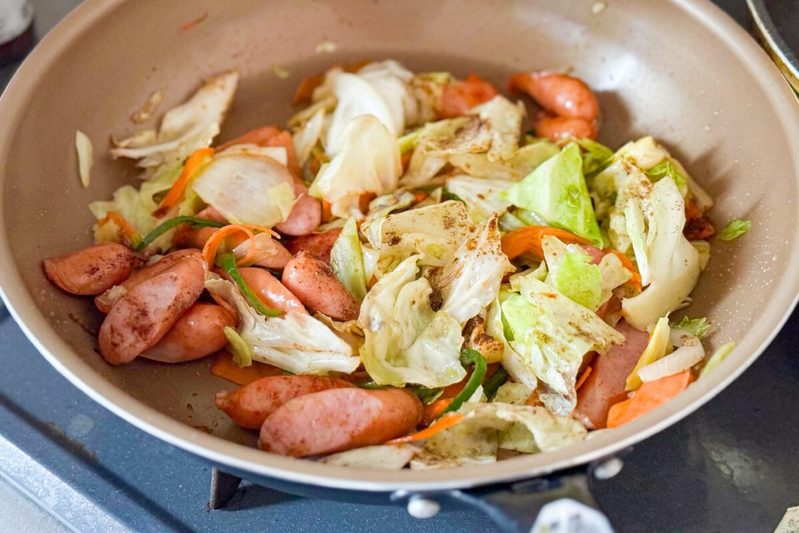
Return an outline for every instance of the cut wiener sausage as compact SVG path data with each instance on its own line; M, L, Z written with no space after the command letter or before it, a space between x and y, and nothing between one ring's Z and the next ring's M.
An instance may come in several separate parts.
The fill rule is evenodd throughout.
M198 302L192 305L178 320L161 340L140 355L145 358L166 363L179 363L199 359L223 349L228 342L224 332L224 326L236 327L237 316L222 306Z
M122 282L130 275L139 260L129 248L117 243L107 243L89 247L63 256L46 259L43 262L45 273L49 280L63 290L72 294L81 295L97 295Z
M150 265L135 271L120 284L125 290L123 293L132 289L137 285L167 270L185 259L202 260L202 255L198 250L188 249L173 252L165 256L158 261ZM95 298L95 304L100 311L107 314L115 302L119 299L120 295L115 296L111 294L102 293Z
M276 308L285 313L293 311L307 313L306 309L298 298L276 278L269 272L263 269L255 267L248 267L238 269L245 282L265 305L272 308Z
M334 229L321 233L316 233L293 238L286 239L284 245L294 256L303 250L327 263L329 262L330 252L342 229Z
M309 234L315 230L320 225L322 217L322 211L321 204L319 200L309 195L307 187L296 181L294 186L297 199L289 215L285 221L276 225L274 229L286 235L295 236L301 236Z
M347 290L335 275L328 264L306 252L301 252L284 267L282 278L282 283L288 289L305 305L334 319L343 321L352 320L358 317L360 304Z
M584 383L578 391L576 408L573 416L590 429L605 428L609 409L612 405L626 399L625 382L627 377L634 367L649 340L649 335L634 328L622 320L615 328L625 336L625 343L613 346L605 355L599 355L594 362L591 372Z
M260 429L259 446L264 450L283 455L298 457L331 453L385 442L413 431L422 417L422 404L415 395L402 389L391 389L370 390L355 388L343 388L323 391L302 396L290 400L267 417Z
M173 238L174 245L179 248L193 248L202 249L205 243L218 228L208 227L198 227L194 228L187 224L183 224L176 229ZM195 218L210 220L222 223L227 224L226 218L212 206L208 206L196 214Z
M121 364L129 362L146 350L154 346L171 328L183 314L197 299L203 291L206 271L206 264L201 256L191 255L151 278L136 285L115 303L102 323L99 334L99 345L101 354L111 364Z
M352 384L344 380L335 378L305 375L282 375L264 377L230 392L224 391L216 394L216 406L223 411L239 426L251 429L258 429L269 415L288 401L294 398L308 394L330 389L352 387Z

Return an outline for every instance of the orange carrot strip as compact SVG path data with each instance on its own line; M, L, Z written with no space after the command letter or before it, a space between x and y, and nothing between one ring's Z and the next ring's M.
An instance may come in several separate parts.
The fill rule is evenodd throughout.
M385 444L399 444L427 439L434 436L440 432L456 425L464 419L464 415L461 413L453 413L440 418L430 426L413 434L391 440Z
M185 190L189 183L197 173L197 171L205 165L214 153L214 148L201 148L192 153L188 158L185 163L181 173L170 189L167 194L163 199L160 206L154 211L153 215L157 217L162 217L174 206L178 203L183 196Z
M202 254L209 266L213 268L213 263L219 248L225 238L233 234L241 232L245 234L248 239L254 237L254 231L267 232L276 235L271 229L256 225L248 224L231 224L218 229L209 238L203 247Z
M217 353L210 370L213 375L227 380L239 385L246 385L263 377L268 376L280 375L283 373L281 369L267 364L254 361L252 365L247 367L240 367L234 363L232 354L224 350Z
M654 381L644 383L635 393L633 397L611 406L608 414L607 427L612 428L626 424L662 405L686 389L691 380L690 370L685 370L680 373L664 377Z
M332 211L332 207L331 203L323 199L322 202L322 222L330 222L333 218Z
M420 203L426 199L429 195L427 192L422 191L418 191L414 193L414 197L413 204L417 204Z
M604 253L612 253L618 257L622 264L622 266L630 272L632 276L629 282L640 291L642 288L642 282L640 274L635 264L624 254L618 250L614 249L606 249Z
M591 373L592 372L592 368L593 367L590 366L586 367L586 368L578 379L575 386L575 390L579 390L585 382Z
M452 398L440 398L427 405L425 405L423 411L422 424L429 425L443 413L452 401Z
M584 244L589 244L589 241L568 231L553 227L547 226L527 226L506 233L502 238L502 251L512 260L526 252L530 252L539 259L543 259L542 238L546 235L551 235L556 237L565 243Z
M130 241L134 239L137 235L136 230L131 226L129 222L116 211L109 211L104 218L98 220L97 225L102 226L109 222L113 222L119 229L123 236L127 238Z

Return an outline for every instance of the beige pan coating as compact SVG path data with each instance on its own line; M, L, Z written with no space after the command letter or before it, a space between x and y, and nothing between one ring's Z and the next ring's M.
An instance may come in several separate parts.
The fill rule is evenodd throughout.
M766 346L787 317L799 289L798 182L799 170L799 110L783 79L750 37L723 13L706 1L612 0L600 14L592 13L593 1L420 1L238 1L88 0L47 36L19 71L0 102L0 189L3 225L0 234L0 283L11 310L35 345L60 372L96 400L135 425L171 443L215 461L246 471L312 484L366 490L460 487L534 475L598 458L651 435L692 412L742 372ZM208 362L170 366L144 361L113 369L95 352L95 339L84 330L96 331L99 319L90 302L65 295L47 283L40 269L41 259L89 244L92 219L85 205L104 197L136 175L131 163L112 161L105 150L108 134L125 135L135 128L128 118L156 89L165 92L164 110L185 98L206 75L237 67L244 79L220 139L229 139L248 128L288 118L290 95L301 77L341 60L398 58L414 69L445 69L463 75L473 70L500 84L511 71L523 68L560 69L571 67L597 90L606 118L600 139L612 145L648 133L664 141L718 200L711 216L719 226L736 217L753 219L753 231L734 243L716 243L710 266L700 283L691 315L707 314L718 327L711 340L715 347L734 338L739 346L715 372L664 407L620 429L601 433L578 445L547 454L525 456L486 467L466 467L453 470L388 472L347 469L271 455L250 447L255 437L236 428L212 405L215 391L231 387L208 373ZM76 128L91 135L98 155L90 189L82 189L77 175L73 141ZM275 64L289 70L288 80L275 76ZM208 13L206 18L189 30L179 27Z

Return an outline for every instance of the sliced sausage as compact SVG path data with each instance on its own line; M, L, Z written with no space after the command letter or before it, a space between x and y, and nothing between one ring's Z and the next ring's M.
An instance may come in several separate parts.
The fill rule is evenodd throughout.
M608 412L612 405L626 399L625 384L626 378L633 369L649 340L649 334L637 330L622 320L615 328L625 336L625 343L613 347L604 355L597 356L591 371L586 380L577 392L577 403L574 416L590 429L597 429L606 427Z
M182 261L189 259L202 261L202 255L198 250L189 249L185 250L179 250L166 255L158 261L150 265L135 271L120 284L127 291L131 290L137 285L167 270ZM117 299L112 295L103 293L95 298L95 304L100 311L107 314Z
M224 391L216 394L216 406L223 411L239 426L251 429L258 429L269 415L288 401L294 398L308 394L330 389L352 387L351 383L342 379L305 375L281 375L264 377L230 392Z
M588 122L593 122L599 119L600 109L598 100L587 84L578 78L564 74L547 72L535 72L533 73L519 73L512 76L510 83L511 89L525 92L535 100L542 108L557 116L582 119Z
M422 417L422 404L415 395L403 389L390 389L370 390L355 388L342 388L322 391L298 397L287 402L266 418L260 430L259 445L263 450L283 455L298 457L331 453L371 445L380 444L413 431Z
M306 252L301 252L290 261L283 270L282 277L283 285L293 293L303 304L336 320L346 321L356 319L359 313L360 304L347 290L337 278L328 264Z
M572 138L579 139L586 138L595 139L597 134L596 129L592 123L580 118L542 115L534 121L533 126L536 136L549 139L555 141Z
M101 354L111 364L121 364L129 362L146 350L152 347L162 338L197 299L203 291L206 271L206 265L201 256L191 255L151 278L136 285L117 301L111 309L102 324L99 333L99 345Z
M49 280L63 290L72 294L81 295L97 295L122 282L129 276L139 261L136 256L129 248L117 243L109 243L92 246L67 255L45 259L43 263L45 273Z
M315 233L293 238L286 239L284 244L289 251L295 255L301 251L305 251L327 263L329 262L330 253L342 229L334 229L321 233Z
M255 246L253 265L271 269L282 270L291 259L293 254L286 249L280 242L271 235L267 233L259 233L252 238L243 242L234 249L237 258L241 259L247 256L250 246Z
M276 278L269 272L263 269L255 267L248 267L239 269L241 275L245 282L255 293L263 303L269 307L278 309L286 313L293 311L307 313L305 308L300 300Z
M235 327L237 319L236 315L219 305L198 302L192 305L177 321L161 340L140 355L145 358L166 363L178 363L196 360L221 350L227 343L227 339L224 333L224 326Z
M309 195L307 187L296 181L294 186L297 199L289 215L285 221L275 226L274 229L283 234L293 236L302 236L312 233L321 224L322 216L322 207L319 200Z

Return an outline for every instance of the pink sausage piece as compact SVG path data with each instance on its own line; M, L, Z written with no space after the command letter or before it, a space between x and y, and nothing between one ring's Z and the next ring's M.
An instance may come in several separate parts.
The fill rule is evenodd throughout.
M319 200L308 195L308 190L305 185L295 181L295 193L298 197L287 219L283 222L276 225L274 229L283 234L293 236L300 236L310 234L321 224L322 212L321 204Z
M573 416L591 429L597 429L606 427L608 412L612 405L626 399L625 382L627 377L634 367L649 341L649 335L634 328L622 320L617 324L616 329L625 336L626 340L624 344L614 346L604 355L597 356L593 364L592 371L578 391L576 408Z
M303 250L329 264L329 258L331 250L341 231L339 228L321 233L316 233L288 239L284 243L289 252L295 255Z
M599 120L600 109L598 100L587 84L578 78L559 73L543 72L535 72L533 73L519 73L512 76L510 83L512 89L524 92L530 96L543 108L550 113L561 117L578 118L590 123Z
M129 248L117 243L109 243L92 246L63 256L46 259L43 262L45 273L49 280L63 290L72 294L81 295L97 295L122 282L129 276L139 261L136 256Z
M224 391L216 394L216 406L223 411L239 426L250 429L258 429L269 415L288 401L294 398L328 389L352 387L352 384L344 380L335 378L305 375L280 375L264 377L230 392Z
M536 136L549 139L555 141L572 138L578 139L585 138L596 139L596 129L592 123L580 118L576 118L556 116L541 116L534 121L533 125Z
M102 323L99 334L99 346L101 354L111 364L123 364L129 362L146 350L156 345L197 299L203 291L206 272L206 265L201 257L190 256L151 278L136 285L115 303Z
M202 249L205 243L218 228L208 227L193 228L185 224L177 228L174 235L173 240L175 246L181 248L193 248ZM215 208L210 205L196 214L196 218L205 219L227 224L229 222Z
M263 269L255 267L247 267L239 269L241 275L245 282L255 293L263 303L269 307L279 309L284 313L295 312L307 313L306 309L298 298L276 278L269 272Z
M356 319L359 313L360 303L351 295L337 278L328 264L306 252L301 252L285 266L282 276L283 285L293 293L305 306L322 313L336 320L346 321Z
M259 441L261 449L282 455L301 457L332 453L372 445L380 444L413 431L422 418L422 404L414 394L404 390L391 388L375 390L355 388L340 388L313 393L290 400L268 416L261 427Z
M145 358L166 363L178 363L196 360L207 356L220 350L226 346L227 339L224 333L225 326L236 327L237 316L221 306L199 302L192 305L178 320L161 340L140 355Z

